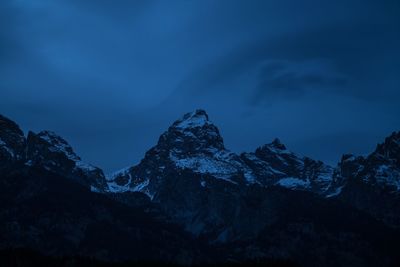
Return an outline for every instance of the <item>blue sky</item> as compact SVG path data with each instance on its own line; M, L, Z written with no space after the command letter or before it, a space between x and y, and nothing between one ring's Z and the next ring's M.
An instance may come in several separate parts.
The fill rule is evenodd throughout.
M400 15L400 2L395 0L373 1L331 1L259 0L249 1L205 0L201 1L55 0L2 0L0 6L0 112L18 122L24 130L52 129L67 139L85 160L103 167L108 172L137 163L167 127L184 113L199 108L205 108L224 136L226 146L236 152L250 151L278 136L291 150L335 164L343 153L366 154L391 131L400 130Z

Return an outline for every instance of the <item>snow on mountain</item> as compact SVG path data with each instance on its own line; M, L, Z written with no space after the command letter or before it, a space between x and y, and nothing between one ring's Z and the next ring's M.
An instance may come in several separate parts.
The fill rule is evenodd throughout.
M305 181L298 178L288 177L287 178L283 178L279 180L278 181L276 184L287 188L294 189L302 188L303 189L308 189L310 186L310 181L308 180Z
M224 146L222 138L217 127L209 120L208 116L204 110L198 110L186 114L180 119L174 122L165 133L160 136L158 144L147 152L145 157L139 165L123 170L112 175L111 181L108 182L110 190L114 192L118 190L126 191L128 187L130 191L140 191L152 197L156 192L160 179L172 171L177 172L185 170L189 170L200 175L210 175L216 179L220 179L235 184L239 182L250 183L254 183L255 181L250 169L243 163L239 156L226 149Z
M398 194L400 193L400 132L398 133L394 133L385 139L385 141L377 146L376 150L366 157L349 155L344 155L341 161L335 170L333 178L335 187L336 186L346 187L346 184L350 181L357 181L376 188Z
M240 156L244 161L253 171L253 172L257 177L257 181L264 185L278 185L295 190L307 190L322 194L327 190L332 180L333 169L320 161L316 161L307 157L303 157L288 150L284 144L279 139L275 139L269 144L267 144L260 147L253 153L244 153Z
M5 151L13 158L15 157L14 151L8 147L6 143L0 139L0 149L3 149Z
M26 154L27 158L27 164L33 166L39 166L56 173L62 174L83 184L94 191L103 191L107 189L107 186L103 172L98 168L83 161L81 159L73 150L71 146L62 138L55 133L50 131L42 131L36 134L32 132L28 133Z
M292 189L311 190L320 193L326 190L332 176L332 168L320 162L303 157L291 152L277 139L270 143L259 148L253 153L245 153L238 155L226 149L218 129L209 119L207 113L203 110L198 110L186 114L180 119L174 122L165 133L161 135L157 145L148 151L139 165L123 170L114 174L108 183L110 190L114 192L135 191L140 191L153 196L157 190L157 185L161 178L172 171L187 170L200 175L207 175L234 184L258 184L262 186L280 185ZM201 183L202 187L207 187L206 183Z

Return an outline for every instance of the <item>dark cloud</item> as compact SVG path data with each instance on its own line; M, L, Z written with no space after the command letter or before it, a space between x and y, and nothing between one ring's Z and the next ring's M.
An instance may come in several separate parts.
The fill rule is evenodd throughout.
M395 27L385 21L362 21L351 25L319 26L309 28L273 38L269 38L262 40L257 39L240 47L234 51L200 68L179 85L184 90L198 90L202 93L206 90L215 90L215 85L224 83L256 69L266 61L286 61L293 62L316 61L320 60L330 62L333 73L328 75L335 76L337 72L341 76L349 77L354 83L345 90L340 86L336 86L339 92L365 98L375 99L376 97L378 83L387 78L395 79L396 72L400 70L400 53L398 47L400 47L400 26ZM295 82L305 82L296 80L295 75L286 73L287 80L275 81L281 84ZM327 79L339 85L344 83L343 78L338 77L337 82L334 77ZM249 90L245 84L240 87L244 90ZM265 78L261 77L259 84L264 82ZM394 89L388 87L382 89L389 91ZM219 87L222 91L225 87Z
M296 98L312 90L329 91L345 91L346 89L347 77L335 72L326 62L315 60L314 61L296 62L286 62L282 61L270 62L266 62L261 66L257 75L258 83L256 86L254 94L253 103L257 104L266 100L276 100L275 97L292 98Z

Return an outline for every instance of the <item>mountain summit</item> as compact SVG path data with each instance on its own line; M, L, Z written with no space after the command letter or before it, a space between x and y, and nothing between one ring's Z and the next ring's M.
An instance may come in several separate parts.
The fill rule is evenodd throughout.
M329 259L336 258L339 265L363 266L389 265L397 259L398 252L395 245L400 235L400 186L399 145L400 133L393 133L367 157L345 155L335 168L313 159L293 152L277 138L251 152L236 154L225 147L222 136L205 111L200 109L186 114L174 122L160 137L156 145L149 150L139 164L120 171L106 178L100 169L82 161L65 139L51 131L29 132L26 138L16 123L0 115L0 206L0 247L33 246L41 251L57 253L81 252L85 255L105 257L109 259L162 259L181 260L185 263L202 262L203 258L239 261L264 258L294 259L306 266L312 265L327 266Z
M99 168L93 166L82 161L80 157L76 155L71 146L64 139L53 132L49 131L42 131L36 134L30 131L26 139L24 134L17 124L9 119L0 115L0 167L7 167L11 164L15 164L19 163L38 168L42 168L53 173L75 180L93 191L108 191L108 186L103 171Z
M105 177L101 169L93 166L82 161L80 157L76 155L71 146L64 139L53 132L49 131L42 131L37 134L30 132L28 132L26 154L27 164L34 166L39 166L56 173L77 180L78 182L95 191L104 191L108 188Z
M149 150L139 165L128 168L116 173L109 178L109 189L114 192L129 191L141 191L152 197L157 193L157 188L164 176L168 173L184 170L197 174L206 175L215 179L221 179L236 184L258 184L264 186L278 185L289 188L313 191L323 195L331 181L333 169L319 161L300 156L287 150L286 146L277 138L270 143L259 148L253 153L244 153L240 155L234 153L225 148L223 140L217 127L210 121L207 113L201 108L185 115L173 123L160 137L157 145ZM206 182L202 181L199 185L206 186Z
M245 207L241 216L238 210L241 205L241 198L247 194L247 188L256 185L264 188L277 186L293 190L310 191L319 194L324 194L331 181L333 169L319 161L300 156L288 150L284 144L278 139L257 149L254 153L244 153L239 155L227 149L224 145L223 140L217 127L211 122L207 113L203 110L198 110L186 114L175 122L161 135L157 144L146 153L144 158L138 165L130 167L116 173L108 178L109 190L114 193L133 192L142 192L149 196L152 201L159 204L162 208L173 220L184 225L185 229L197 235L211 232L216 240L229 240L234 237L226 232L227 228L219 225L225 220L237 220L246 213ZM234 225L230 231L239 231ZM222 196L220 192L226 192L227 196ZM226 203L231 203L228 208Z

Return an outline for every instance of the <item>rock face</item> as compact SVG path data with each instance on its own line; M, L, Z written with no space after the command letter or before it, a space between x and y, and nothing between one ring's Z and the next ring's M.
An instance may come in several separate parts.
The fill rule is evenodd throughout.
M300 156L288 150L285 145L281 143L279 139L275 139L272 143L263 146L259 148L253 153L244 153L240 156L252 170L256 177L257 181L264 185L277 185L295 190L304 190L314 192L322 195L326 192L332 180L333 169L329 166L320 161L316 161L310 158Z
M161 187L165 176L172 172L190 171L194 176L209 175L216 179L222 180L233 184L242 183L251 183L255 182L250 169L245 165L238 155L231 152L225 148L222 138L217 127L210 122L206 113L202 110L196 110L195 112L186 114L183 118L173 123L165 133L161 135L156 146L150 149L146 154L143 160L138 165L116 173L111 178L110 189L117 191L122 190L139 191L148 194L152 199ZM205 183L199 182L199 187L204 187Z
M11 162L20 161L24 161L25 139L24 134L17 124L5 117L0 114L0 166Z
M264 186L278 185L293 189L307 190L319 193L325 192L332 178L333 169L329 166L306 157L301 157L287 150L285 146L276 138L273 142L259 148L253 153L245 153L238 155L225 148L222 138L217 127L209 120L208 116L204 110L197 110L183 116L183 118L174 122L165 133L161 135L157 145L148 151L140 164L116 173L110 179L110 188L115 192L127 190L144 192L153 198L159 188L158 184L169 172L183 170L189 171L196 175L204 175L225 181L234 184L258 184ZM201 180L200 185L205 188L206 182Z
M301 157L287 150L285 146L277 139L271 143L257 149L255 153L246 153L238 155L230 151L225 147L221 136L217 127L212 123L204 110L196 110L173 123L166 132L162 134L156 146L149 150L140 164L116 173L109 180L109 187L112 192L122 192L131 191L145 193L178 223L183 224L186 230L196 235L207 235L217 242L224 242L255 237L266 224L268 215L264 214L254 215L255 211L248 207L245 200L250 197L248 188L252 186L267 187L281 186L293 190L302 190L322 194L327 190L332 178L332 168L320 162L305 157Z
M41 166L47 170L72 179L95 191L106 191L108 188L105 177L102 170L82 161L80 157L76 155L72 148L64 139L52 132L48 131L42 131L37 134L30 132L28 133L26 155L28 165L37 166Z
M99 191L103 192L109 190L102 170L89 164L83 162L80 157L75 154L72 148L64 139L52 132L48 131L43 131L37 134L29 132L26 140L24 134L16 123L0 115L0 167L7 167L7 165L17 163L24 163L28 166L43 168L58 175L70 178L95 191Z
M290 259L307 266L386 266L399 262L397 244L400 234L400 133L393 133L367 157L344 155L336 168L292 152L278 139L258 148L253 152L237 154L226 148L218 128L212 123L204 110L195 110L176 121L160 137L157 144L147 152L139 164L125 169L105 178L101 169L84 163L64 139L50 131L29 132L27 139L17 125L8 119L0 116L0 247L24 246L33 247L56 254L80 252L85 255L109 259L160 259L189 263L222 260L244 261L250 259L269 258ZM135 250L131 258L132 246Z
M382 220L392 226L400 227L400 132L393 134L385 139L384 143L378 145L375 151L366 157L357 157L350 155L344 155L334 173L334 184L337 189L335 194L339 199L359 209L369 213L379 220Z

